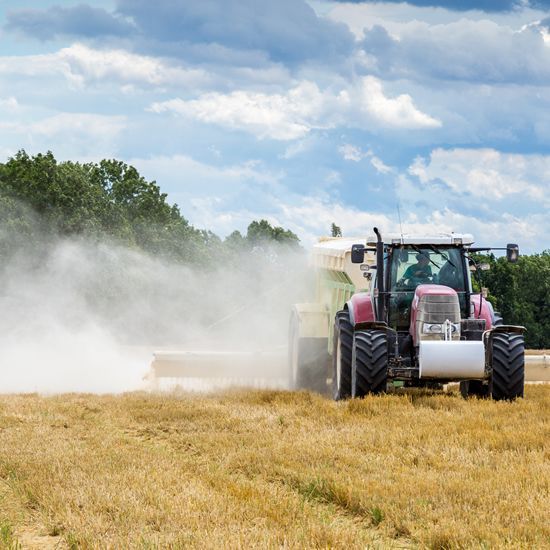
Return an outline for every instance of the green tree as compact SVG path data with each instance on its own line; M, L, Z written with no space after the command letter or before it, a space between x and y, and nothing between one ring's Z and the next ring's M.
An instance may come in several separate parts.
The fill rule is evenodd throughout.
M299 239L296 234L279 226L272 226L267 220L263 219L262 220L251 222L247 230L247 241L253 246L261 246L270 242L275 242L293 247L299 246Z
M525 334L527 348L550 348L550 251L546 251L540 254L521 256L516 264L511 264L504 258L487 257L486 261L490 263L491 269L483 275L484 284L488 287L494 299L494 306L502 315L506 324L513 324L525 326L527 330Z
M342 237L342 231L340 227L333 222L331 225L331 236L334 237Z

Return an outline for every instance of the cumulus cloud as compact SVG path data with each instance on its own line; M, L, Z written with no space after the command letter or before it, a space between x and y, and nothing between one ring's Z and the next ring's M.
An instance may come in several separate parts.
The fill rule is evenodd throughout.
M370 150L364 151L359 147L351 144L345 144L340 146L338 150L341 155L346 161L359 162L367 157L371 164L379 173L384 174L393 173L395 170L391 167L387 165Z
M414 21L403 24L390 32L383 24L375 24L365 29L361 47L367 56L362 62L379 75L419 79L427 76L439 79L494 83L520 82L550 83L550 49L545 42L545 26L527 25L516 29L487 19L477 20L463 18L449 23L436 24Z
M205 94L198 99L188 101L177 99L152 104L151 109L155 113L172 112L208 123L213 123L229 128L249 131L261 139L267 137L279 140L290 140L304 137L312 128L320 125L320 115L325 106L326 99L314 83L304 82L286 94L268 94L239 91L227 95L218 93Z
M439 148L431 152L429 160L418 156L409 169L409 173L417 177L424 184L441 181L457 194L464 194L498 200L510 195L525 195L535 200L545 200L550 183L550 155L530 155L503 153L493 149L455 149L447 150Z
M418 229L424 228L424 232L445 231L453 231L457 233L469 233L473 235L477 245L484 246L504 246L509 242L518 242L522 251L529 253L540 250L546 243L540 239L540 234L547 234L550 229L550 223L545 215L537 214L527 217L503 211L496 219L488 219L481 216L461 212L446 207L435 211L428 216L426 220L421 222L418 217L408 218L404 225L404 230L409 231L409 226L419 233Z
M81 87L85 85L101 83L108 85L114 82L123 85L133 85L159 87L167 86L176 87L194 86L194 88L207 85L212 82L212 77L202 69L192 69L174 65L162 59L149 56L138 55L121 49L96 49L77 43L53 53L36 55L0 57L0 74L13 74L31 77L61 75L74 86Z
M373 77L366 77L350 88L338 91L322 90L313 82L304 81L284 94L268 94L245 91L236 91L229 94L207 93L192 101L179 98L151 104L150 111L157 113L170 112L204 122L249 132L261 139L289 140L303 138L311 129L334 128L338 126L361 127L373 122L382 127L402 129L430 129L440 127L442 122L418 110L407 93L392 99L384 95L382 83Z
M362 94L363 106L375 119L388 126L400 128L414 129L425 128L437 128L442 125L440 121L422 112L416 108L410 95L406 94L402 94L395 98L390 98L384 95L381 82L375 78L370 76L363 79L363 92Z

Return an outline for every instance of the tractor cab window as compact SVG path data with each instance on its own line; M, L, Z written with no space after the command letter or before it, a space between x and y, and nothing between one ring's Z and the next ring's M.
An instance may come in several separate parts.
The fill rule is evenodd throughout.
M390 278L390 287L392 291L413 291L420 284L440 284L450 287L457 291L464 291L463 261L458 248L416 247L404 247L393 250Z

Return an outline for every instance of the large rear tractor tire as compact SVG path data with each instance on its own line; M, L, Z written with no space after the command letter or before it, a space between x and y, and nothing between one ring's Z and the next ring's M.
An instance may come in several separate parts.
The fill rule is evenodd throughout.
M325 394L327 390L328 358L327 346L328 346L327 338L300 337L299 332L299 320L297 316L293 315L290 322L289 339L288 376L290 389L297 390L305 389Z
M349 398L351 394L351 370L353 339L353 328L351 324L348 311L338 311L335 317L332 362L332 393L334 401Z
M512 400L524 396L524 355L525 349L524 338L522 334L514 333L502 333L493 333L491 340L492 372L492 379L490 383L492 397L496 400Z
M387 387L388 349L387 332L379 330L364 330L355 332L354 336L352 366L352 380L351 389L352 397L364 397L367 393L377 394L385 392Z

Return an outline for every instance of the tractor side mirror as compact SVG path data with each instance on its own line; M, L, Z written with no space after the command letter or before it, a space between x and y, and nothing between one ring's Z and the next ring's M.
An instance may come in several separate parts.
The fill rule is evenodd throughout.
M365 247L361 244L354 244L353 246L352 244L351 255L351 259L352 263L356 264L360 264L364 263Z
M406 249L401 249L399 253L399 258L402 263L407 263L409 260L409 251Z
M506 253L507 251L507 261L511 263L515 263L518 261L519 257L519 246L516 244L507 244Z

